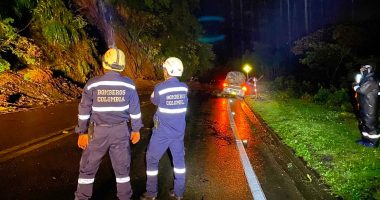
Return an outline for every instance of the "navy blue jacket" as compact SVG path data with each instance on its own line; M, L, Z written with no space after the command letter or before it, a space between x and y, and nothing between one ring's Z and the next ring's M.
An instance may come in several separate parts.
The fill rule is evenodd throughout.
M177 78L172 77L167 80L161 83L156 85L154 90L151 96L151 100L154 105L158 106L157 110L154 117L156 121L157 119L160 126L156 129L167 134L169 134L168 137L175 136L183 136L185 131L186 126L186 122L185 120L188 103L188 98L187 96L188 88L186 84L179 81Z
M138 132L142 126L139 98L133 81L126 77L122 77L118 72L110 71L102 76L93 78L88 81L83 90L81 101L79 105L78 125L75 130L76 133L86 133L88 128L89 121L93 121L95 124L104 125L113 125L122 123L131 120L132 131Z

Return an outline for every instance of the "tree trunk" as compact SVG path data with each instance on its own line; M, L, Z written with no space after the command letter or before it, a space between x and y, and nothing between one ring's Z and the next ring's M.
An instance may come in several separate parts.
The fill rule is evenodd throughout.
M294 33L297 35L295 35L297 38L300 31L298 30L300 30L297 25L298 24L292 24L293 23L298 21L299 19L298 14L297 1L293 0L293 5L292 7L293 11L288 13L292 13L291 18L292 16L292 20L289 20L291 24L291 29L292 27L293 31L290 33Z
M353 22L355 18L354 8L356 7L354 7L355 1L353 0L351 2L351 18Z
M290 0L287 0L287 21L288 37L288 44L290 45L292 35L291 37L291 34L292 33L291 26L291 15L290 11L291 13L290 4Z
M304 14L305 24L305 28L306 34L309 33L309 18L308 13L309 15L308 10L308 0L304 0Z

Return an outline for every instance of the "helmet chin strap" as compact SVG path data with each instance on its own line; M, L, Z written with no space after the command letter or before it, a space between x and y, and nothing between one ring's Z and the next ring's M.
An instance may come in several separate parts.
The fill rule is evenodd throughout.
M116 48L117 56L116 63L118 66L119 62L119 50L116 46L115 50Z

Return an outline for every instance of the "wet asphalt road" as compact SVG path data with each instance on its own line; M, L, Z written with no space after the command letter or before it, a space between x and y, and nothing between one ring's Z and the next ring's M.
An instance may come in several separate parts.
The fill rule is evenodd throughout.
M63 129L75 125L77 122L77 114L78 102L71 102L73 103L59 104L51 107L34 109L26 112L24 111L0 115L0 151L5 149L43 136Z
M185 139L187 174L187 186L184 199L199 200L213 199L218 200L252 199L252 195L249 189L233 136L228 116L228 98L210 98L210 96L193 93L190 97L190 105L188 110L186 135ZM76 188L79 163L81 151L76 145L77 136L73 134L60 140L0 164L0 199L73 199L73 194ZM303 165L277 144L276 138L268 136L267 130L239 100L233 100L231 108L235 114L235 119L240 137L248 140L246 151L261 184L267 199L327 199L332 198L316 184L306 178L307 170L303 169ZM36 126L27 126L30 132L23 130L20 136L8 136L18 132L16 123L17 117L11 115L10 122L6 123L1 122L0 144L0 150L10 147L34 137L74 125L76 121L76 104L65 104L58 107L32 111L19 114L19 119L26 120L28 125L33 124L31 117L35 121L43 120ZM150 129L153 125L152 120L155 108L149 101L147 96L142 96L141 100L142 104L142 114L145 127L141 132L141 141L132 147L131 183L133 187L135 200L145 191L145 152L150 136ZM109 159L106 155L101 165L95 180L93 199L116 199L115 195L116 191L115 179ZM160 162L159 177L159 199L168 199L168 191L172 188L173 174L170 158L167 153ZM3 114L1 121L6 118ZM10 143L7 138L12 138Z

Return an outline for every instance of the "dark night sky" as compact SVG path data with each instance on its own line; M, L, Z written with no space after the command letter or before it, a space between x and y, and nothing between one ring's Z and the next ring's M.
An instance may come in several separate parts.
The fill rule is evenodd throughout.
M225 18L224 23L216 22L202 22L206 36L225 34L227 39L214 43L214 50L217 56L217 64L223 65L231 58L240 58L243 52L254 50L256 43L263 43L278 47L291 44L296 40L303 36L316 30L333 24L372 19L379 19L380 4L380 0L279 0L201 0L201 8L198 16L221 16ZM242 2L242 9L240 9L240 2ZM307 6L305 9L305 2Z

